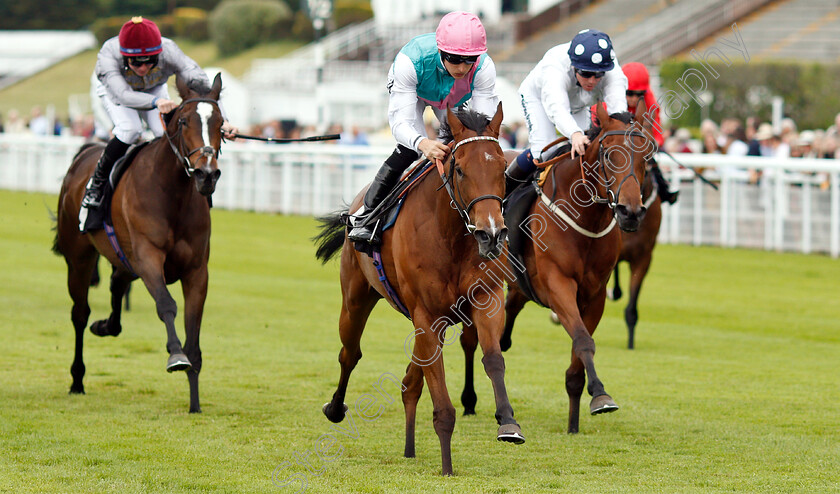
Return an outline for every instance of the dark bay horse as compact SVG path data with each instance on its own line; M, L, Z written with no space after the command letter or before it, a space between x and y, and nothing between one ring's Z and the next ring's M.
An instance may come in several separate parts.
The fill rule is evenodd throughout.
M163 136L152 141L139 151L114 192L111 213L116 240L124 253L125 261L121 260L110 243L105 231L100 229L86 234L80 234L78 215L86 184L102 151L102 146L85 146L79 151L65 176L59 196L57 227L54 251L64 256L68 267L68 287L73 303L71 317L75 330L75 357L71 367L72 383L69 393L84 393L83 335L89 317L88 290L99 254L108 259L113 267L110 285L112 311L108 319L93 322L90 329L97 336L117 336L121 331L121 302L131 281L137 277L141 279L154 299L158 316L166 326L168 359L166 371L186 370L190 389L190 412L200 412L198 378L202 363L199 341L200 328L207 291L210 230L209 197L213 192L220 173L217 160L222 138L221 128L223 120L218 104L222 83L218 74L210 88L187 87L179 78L176 85L183 101L171 114ZM186 308L184 317L186 340L183 348L175 329L176 304L166 286L180 279Z
M572 340L571 364L566 372L566 390L569 397L568 433L578 433L580 400L587 376L589 380L587 390L591 396L590 413L596 414L616 411L618 407L606 392L594 366L595 343L592 336L603 314L609 277L618 257L621 243L619 230L612 227L616 222L621 230L631 231L638 228L646 212L641 195L641 183L645 174L645 155L649 147L648 130L630 120L630 114L619 115L623 119L615 119L608 115L602 105L598 105L598 118L603 127L587 148L582 160L563 158L551 169L524 221L512 226L528 233L523 250L524 265L535 301L552 308ZM510 348L510 337L515 319L529 299L509 275L509 288L505 306L506 313L505 330L501 343L503 349ZM475 408L475 395L471 369L476 337L472 329L466 324L460 340L466 356L467 377L462 399L467 414ZM637 123L647 109L640 103L635 116ZM506 273L524 276L521 268L514 266Z
M652 255L657 239L662 219L661 201L652 174L647 174L643 183L643 195L647 212L644 220L638 230L634 232L621 231L621 249L618 260L618 264L623 261L629 264L630 271L629 298L624 314L628 332L628 349L633 349L635 329L638 319L637 303L642 284L649 269L652 259ZM619 282L619 271L617 263L614 270L613 289L607 292L611 300L619 300L622 294Z
M496 397L498 430L497 439L517 443L525 442L507 396L504 380L505 367L499 344L503 326L503 287L488 276L483 268L502 254L507 231L501 212L501 199L504 189L505 158L498 142L502 114L501 103L489 124L486 116L475 112L447 113L447 120L453 137L451 158L440 172L448 190L434 177L426 175L406 197L394 227L385 232L381 249L382 264L395 293L407 309L415 329L406 335L414 344L403 385L403 400L406 416L405 457L415 457L414 435L416 407L426 379L433 404L433 424L440 441L443 475L452 475L451 438L455 423L455 411L446 386L441 352L447 327L465 320L472 321L484 353L483 364L493 384ZM347 408L344 401L350 374L361 357L360 341L368 316L379 299L387 296L393 307L398 307L388 295L370 258L356 251L346 237L344 220L337 214L324 218L317 256L325 262L342 248L340 278L343 299L339 321L339 332L343 347L339 355L341 372L337 390L322 410L330 421L338 423L344 419ZM361 204L364 189L355 199L348 210L353 211Z

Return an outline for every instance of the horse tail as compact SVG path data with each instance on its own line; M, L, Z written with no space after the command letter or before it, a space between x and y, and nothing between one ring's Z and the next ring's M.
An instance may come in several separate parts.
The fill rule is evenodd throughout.
M339 252L344 242L346 224L344 218L349 209L345 208L317 218L321 230L319 234L311 239L317 245L316 258L321 260L323 264L329 261L335 254Z
M44 204L46 209L52 225L51 230L55 232L53 243L51 249L54 254L59 255L63 255L63 253L60 249L58 241L58 233L57 226L58 218L56 213L51 210L49 206L45 202Z

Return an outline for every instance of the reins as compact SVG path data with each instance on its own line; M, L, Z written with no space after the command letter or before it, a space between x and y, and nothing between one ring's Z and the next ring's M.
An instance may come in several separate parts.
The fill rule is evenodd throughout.
M449 153L450 157L450 162L449 173L447 174L440 159L435 159L435 164L443 182L442 187L445 187L451 199L450 206L456 210L464 223L469 234L473 234L477 227L470 222L469 213L473 206L483 200L490 199L497 200L502 205L503 199L499 196L491 194L485 194L477 197L468 203L466 207L462 206L465 201L462 195L459 187L453 186L453 176L455 168L455 151L461 146L465 144L477 141L491 141L499 143L497 138L490 136L474 136L457 142L454 145L450 143L451 149Z
M256 140L258 141L278 143L305 142L332 140L337 140L341 138L341 134L333 134L314 136L303 138L270 138L238 134L233 135L238 139Z
M599 232L592 232L580 226L567 214L555 205L553 201L556 194L556 177L552 174L554 190L550 198L544 193L541 186L536 183L534 185L541 200L551 211L578 232L590 238L601 238L610 232L616 224L615 209L617 205L617 199L624 184L631 177L638 183L641 192L641 184L632 167L635 155L635 149L631 146L629 152L630 173L623 178L618 186L618 191L614 193L610 187L610 177L608 176L606 163L609 150L604 148L603 142L606 137L620 135L627 137L639 137L647 139L645 135L637 131L631 130L601 132L598 141L598 159L594 165L603 176L596 181L601 182L606 190L606 197L601 197L598 193L596 185L591 199L594 203L607 205L612 213L612 220L608 226ZM541 168L547 168L568 158L571 152L568 152L536 165ZM582 182L587 185L586 171L582 154L579 158ZM565 137L561 137L546 146L543 151L565 140Z

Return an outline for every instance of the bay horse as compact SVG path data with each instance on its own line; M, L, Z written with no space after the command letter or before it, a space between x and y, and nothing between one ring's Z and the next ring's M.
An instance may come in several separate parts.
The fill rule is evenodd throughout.
M218 103L222 82L218 74L210 87L189 87L179 78L176 84L183 102L170 114L163 137L158 137L139 150L114 191L110 214L116 241L124 254L119 256L102 228L80 234L78 216L86 185L102 152L102 145L85 145L76 155L63 181L59 196L56 235L53 250L64 257L68 267L68 289L73 302L71 317L75 332L75 355L71 370L73 380L69 393L84 394L83 338L89 315L88 292L91 279L99 254L109 260L113 268L110 283L111 313L108 318L94 322L89 329L97 336L117 336L121 331L121 302L131 281L139 276L154 299L158 316L165 324L169 357L166 366L167 372L186 370L190 391L190 413L200 412L198 378L202 363L199 334L207 291L210 230L209 200L220 174L217 161L221 143L223 118ZM166 286L181 280L185 309L184 321L186 338L183 348L174 325L177 307Z
M597 414L615 411L618 407L605 389L597 375L594 363L595 345L592 336L603 314L609 277L617 261L621 244L620 234L614 225L625 231L637 230L646 212L641 195L641 183L645 174L645 152L649 147L649 128L633 122L630 114L611 116L598 104L598 118L602 126L580 160L570 159L568 153L556 158L557 162L546 174L546 179L540 187L527 182L523 187L537 187L539 196L525 212L524 220L514 225L524 236L522 255L525 264L517 266L513 251L509 252L510 270L499 274L507 277L509 287L505 305L505 327L500 347L506 351L510 346L510 337L516 317L530 298L514 280L523 277L535 301L553 310L572 340L571 363L565 374L566 388L569 399L568 433L578 433L580 400L587 376L589 380L587 390L591 396L590 413ZM466 414L473 413L476 401L471 367L477 334L466 324L460 339L466 358L466 377L462 400ZM637 107L635 118L639 123L646 109L643 103ZM505 210L506 221L511 222L510 210Z
M651 264L653 251L656 244L662 217L661 202L655 182L652 178L652 174L647 174L643 183L643 195L647 212L644 220L636 232L621 231L621 248L618 260L613 275L613 289L608 291L608 297L615 301L620 299L622 293L619 282L619 272L618 263L623 261L629 264L630 272L629 295L628 302L624 312L628 333L628 349L634 349L634 338L638 315L637 305L641 287Z
M405 457L415 457L415 415L425 376L433 404L433 424L440 443L443 475L452 475L451 439L455 423L455 411L446 386L441 352L447 327L464 320L473 321L484 355L484 367L493 384L496 397L497 440L517 443L525 442L520 427L515 421L504 383L505 366L499 343L503 327L503 285L494 282L484 271L485 261L497 259L502 255L507 232L501 209L506 162L498 138L503 115L500 103L491 121L483 114L468 110L456 113L447 109L447 122L453 138L447 164L438 164L443 185L426 174L406 197L393 228L385 231L381 248L381 265L390 281L390 290L383 284L372 259L356 250L346 236L346 213L360 207L365 189L358 194L348 209L323 218L322 233L315 239L319 246L316 257L325 262L341 249L340 276L342 303L339 320L339 331L342 347L339 356L341 371L337 389L322 411L334 424L342 421L348 408L344 401L350 375L362 355L360 341L368 316L379 299L386 297L394 308L405 307L414 327L405 343L414 342L402 389L406 420Z

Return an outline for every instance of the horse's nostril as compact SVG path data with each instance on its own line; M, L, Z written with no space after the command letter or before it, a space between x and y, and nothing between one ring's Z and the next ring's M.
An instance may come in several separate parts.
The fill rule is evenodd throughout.
M479 243L488 243L490 240L490 235L486 232L483 230L476 230L475 232L475 236Z

